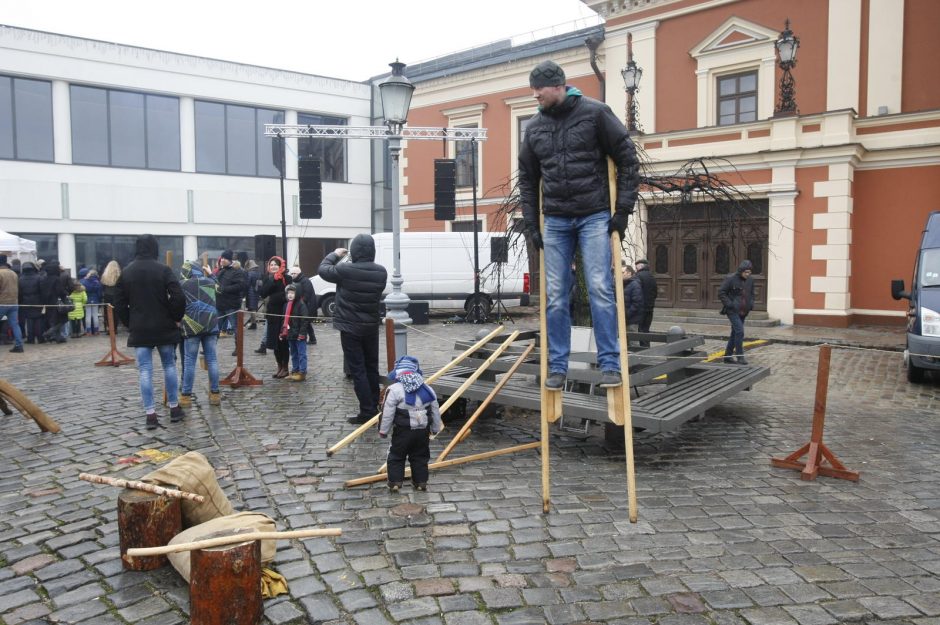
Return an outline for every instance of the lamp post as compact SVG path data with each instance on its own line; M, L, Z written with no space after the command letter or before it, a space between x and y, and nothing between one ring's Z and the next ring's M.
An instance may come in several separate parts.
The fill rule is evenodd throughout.
M783 73L780 82L780 98L774 113L774 117L785 117L799 114L795 98L795 83L790 70L796 65L797 51L800 45L799 37L795 36L790 29L790 21L787 17L785 24L785 29L780 34L775 43L778 57L778 64Z
M631 135L639 133L642 130L637 121L637 107L635 99L635 95L638 90L643 71L636 63L633 58L632 47L632 34L628 34L628 60L627 65L621 72L627 94L627 129Z
M397 61L390 64L393 73L379 85L383 114L388 130L388 144L391 163L391 176L392 180L391 199L393 242L393 271L391 280L392 291L385 297L386 315L395 321L395 347L397 356L407 355L407 327L412 321L407 312L410 299L401 289L403 282L400 264L400 210L399 187L400 182L399 161L403 127L406 122L411 100L415 87L402 73L406 65Z

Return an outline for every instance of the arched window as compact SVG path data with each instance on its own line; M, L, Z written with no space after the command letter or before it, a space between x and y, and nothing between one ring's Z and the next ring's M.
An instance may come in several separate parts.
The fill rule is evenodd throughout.
M664 245L657 245L655 253L655 262L654 271L658 274L668 274L669 272L668 247Z
M682 266L684 274L697 274L697 266L698 246L693 244L688 244L684 246L683 253L683 264Z

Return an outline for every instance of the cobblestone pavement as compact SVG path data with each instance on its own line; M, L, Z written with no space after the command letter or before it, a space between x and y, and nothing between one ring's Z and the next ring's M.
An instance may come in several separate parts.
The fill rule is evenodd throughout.
M82 471L136 478L153 469L153 462L129 466L118 461L148 448L177 453L195 449L208 456L236 509L266 511L281 528L342 527L342 537L280 542L274 567L288 579L291 593L265 602L264 623L508 625L582 623L685 625L820 625L849 622L940 625L940 382L908 386L898 352L834 349L825 442L849 468L861 471L859 483L823 478L802 482L797 472L770 468L768 459L793 451L809 439L818 349L807 345L769 344L752 350L751 361L772 367L772 376L670 435L635 435L640 522L628 523L623 455L606 451L599 426L587 436L552 435L552 512L541 514L539 455L532 450L431 473L430 492L390 495L382 484L345 489L344 480L373 472L382 462L385 445L371 432L330 459L325 449L353 429L343 419L356 407L351 385L343 379L338 334L322 324L310 357L312 374L305 383L271 380L273 357L248 354L248 370L265 378L264 386L225 391L221 407L208 406L204 371L197 374L198 401L182 424L169 424L153 433L144 430L134 366L93 367L107 351L106 338L83 338L62 346L28 346L25 355L0 353L0 372L58 420L63 432L49 435L18 415L4 418L4 441L0 449L0 619L5 625L47 623L168 625L188 622L188 587L170 567L149 573L122 571L116 519L117 489L78 481ZM479 423L454 456L537 440L539 422L533 414L511 412ZM452 357L454 339L472 337L481 327L432 323L409 333L410 350L428 365L442 365ZM232 369L231 339L219 342L223 373ZM405 501L419 505L411 517L395 515ZM453 423L431 449L436 454L455 429ZM261 334L249 332L249 350Z

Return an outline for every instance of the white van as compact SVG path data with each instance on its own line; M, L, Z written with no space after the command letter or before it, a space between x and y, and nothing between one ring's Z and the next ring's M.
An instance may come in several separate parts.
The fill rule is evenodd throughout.
M402 289L413 302L428 302L429 308L460 309L469 312L473 305L474 283L473 232L410 232L400 234ZM500 233L478 233L480 281L480 307L489 315L498 299L506 306L528 305L529 281L529 263L524 241L520 238L515 246L509 245L507 263L491 263L491 236L504 236ZM376 245L376 262L387 268L389 279L384 294L390 293L393 268L393 239L391 233L372 234ZM323 316L332 316L336 286L315 275L312 279Z

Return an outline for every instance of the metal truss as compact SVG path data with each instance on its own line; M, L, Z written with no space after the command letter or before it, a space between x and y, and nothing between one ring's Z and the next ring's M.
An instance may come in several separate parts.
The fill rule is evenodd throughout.
M352 139L382 139L390 137L389 129L385 126L306 125L265 124L265 136L282 137L286 138L309 137ZM408 127L404 127L399 135L402 140L417 140L486 141L487 128Z

